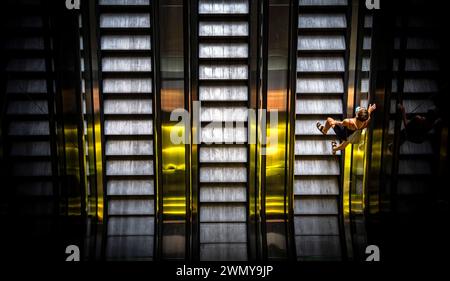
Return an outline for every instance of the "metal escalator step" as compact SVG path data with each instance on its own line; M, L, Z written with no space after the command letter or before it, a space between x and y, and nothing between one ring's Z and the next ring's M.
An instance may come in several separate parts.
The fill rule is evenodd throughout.
M294 174L299 176L310 175L340 175L339 161L335 158L330 157L330 159L322 160L324 159L309 159L295 160L295 165Z
M306 94L312 94L329 93L342 94L344 91L344 84L342 79L338 78L332 79L334 78L298 78L297 81L297 93Z
M404 84L404 92L407 93L434 93L438 91L439 89L437 83L437 81L433 79L405 79Z
M54 194L53 182L51 181L41 181L33 179L32 181L28 182L23 182L17 183L15 190L18 196L53 196Z
M305 198L301 197L294 200L294 214L297 215L338 215L338 203L337 198L333 198L325 197L321 198L317 197L313 198Z
M13 168L13 172L12 175L15 176L22 176L26 177L39 176L51 176L52 174L52 165L51 161L30 161L30 160L26 162L17 162L12 164Z
M153 114L152 105L152 100L148 99L141 99L137 98L135 99L108 99L104 101L103 106L103 110L104 114Z
M107 193L108 195L131 196L139 195L144 196L155 195L154 185L154 181L149 179L150 180L107 180L106 187Z
M151 50L151 37L146 35L105 35L101 37L101 50Z
M9 29L14 29L16 28L20 30L21 29L34 28L38 29L44 27L43 17L39 15L25 15L27 14L21 15L19 14L14 17L6 17L4 24Z
M247 65L199 65L199 79L204 80L243 80L248 78L248 69Z
M430 162L431 161L415 159L410 159L412 160L401 160L399 161L399 165L398 174L401 175L431 175L432 173L432 166Z
M3 44L5 50L14 50L18 52L22 52L26 53L26 51L33 50L44 50L44 38L35 36L33 37L12 37L7 39L9 40L5 40L4 45Z
M247 247L246 243L226 243L218 244L211 243L213 244L200 244L200 260L203 261L243 261L247 260Z
M343 6L348 5L348 4L347 0L299 0L299 6Z
M296 236L297 253L299 256L300 260L325 260L329 259L334 260L339 260L341 257L341 253L340 240L339 236Z
M233 0L229 1L215 0L199 0L199 14L248 14L249 10L248 0Z
M345 36L337 36L315 35L302 35L298 37L298 50L302 51L315 50L325 51L332 50L330 51L336 50L340 50L342 51L346 49Z
M127 79L124 78L120 79L103 79L103 93L107 94L110 93L152 93L152 79L148 78L148 79L143 78L139 79Z
M312 176L314 177L296 179L294 182L294 195L339 195L339 187L338 178L335 176L328 177L322 176Z
M44 79L24 79L22 80L8 80L7 85L6 93L11 94L20 94L24 93L29 94L39 93L46 94L47 92L47 81Z
M212 22L204 21L200 21L199 24L199 33L198 33L200 37L205 36L248 36L249 32L248 22L228 22L210 21Z
M106 175L147 175L149 176L154 174L153 160L109 160L106 164Z
M113 236L107 237L106 248L106 258L109 260L152 260L154 243L154 236L148 235L146 236Z
M337 216L309 216L303 217L299 216L295 216L294 221L295 233L298 235L339 235L339 222Z
M298 28L309 28L313 29L330 28L346 28L347 24L345 14L299 14L298 23Z
M104 123L104 131L105 135L153 135L153 124L152 120L124 120L126 121L118 120L106 120Z
M48 115L48 101L44 100L23 100L21 101L10 101L7 106L7 109L6 114L23 115Z
M209 43L200 43L199 46L199 58L248 58L248 45L244 43L225 44Z
M103 57L102 62L102 71L117 72L147 72L152 70L151 67L152 63L150 57Z
M215 183L245 183L247 180L247 172L246 168L242 167L202 167L200 170L200 182L206 183L210 182Z
M246 243L246 234L247 228L246 223L204 223L200 225L200 240L204 243Z
M433 152L432 145L430 141L427 141L421 144L418 144L406 141L406 142L401 145L400 148L400 154L403 155L429 155L433 154Z
M8 134L10 136L42 136L49 135L50 133L49 125L49 121L13 121L9 123Z
M419 51L428 50L437 50L440 48L440 44L435 39L423 37L411 37L407 38L406 48L409 50L421 50ZM398 49L400 48L400 41L396 40L395 44L395 48Z
M421 99L413 99L405 98L402 103L406 114L421 115L428 112L429 110L433 110L437 108L433 101L429 100ZM397 110L396 105L397 101L395 100L391 100L391 103L390 114L395 114L396 110Z
M229 163L247 163L247 148L244 146L240 147L201 147L199 154L199 161L205 163L222 163L220 162Z
M155 231L154 230L155 221L154 223L154 217L150 216L146 217L112 217L108 219L108 229L107 231L109 236L119 236L134 235L132 236L139 235L154 235Z
M229 86L199 86L199 100L202 101L248 101L248 86L235 86L231 85Z
M371 15L365 15L364 20L364 27L367 28L372 28L373 26L373 16Z
M302 57L297 58L297 72L344 72L345 68L344 59L341 57Z
M417 195L426 194L426 193L429 189L429 182L427 179L423 179L413 178L415 179L407 178L399 178L397 184L397 194L400 195Z
M146 6L150 4L150 0L99 0L99 5L117 5L126 6L139 5Z
M109 199L108 204L108 215L154 215L154 201L145 199Z
M371 61L370 57L364 56L362 60L362 65L361 70L364 72L369 72L370 70Z
M150 27L150 15L147 13L138 14L138 13L104 13L100 15L100 28L146 28Z
M217 144L226 143L234 143L243 144L247 142L247 128L243 127L238 127L234 128L228 127L205 127L201 129L201 142L206 143L219 143Z
M17 59L12 59L8 61L7 65L5 70L9 72L45 72L46 70L45 63L45 59L43 58L25 58L27 59L19 58L15 58Z
M24 141L20 142L15 142L11 144L10 155L13 156L49 156L51 155L50 146L50 142L48 141Z
M202 106L200 114L200 121L203 122L246 122L248 118L248 109L245 107L241 107L233 106L235 107L228 106L230 107L218 106Z
M34 221L35 218L51 217L54 212L56 206L56 202L55 202L53 197L42 196L38 198L30 197L32 198L21 197L22 201L18 203L17 209L18 211L18 215L21 216L31 217ZM35 229L39 232L43 229Z
M204 205L200 206L200 222L246 222L247 218L246 217L246 208L244 204L240 205L241 206L223 204L211 203L212 204Z
M364 78L362 79L361 80L361 93L368 93L369 91L369 79L365 78Z
M372 39L371 36L364 36L363 41L363 49L364 51L368 51L371 50L372 43Z
M230 202L246 202L247 198L247 193L245 185L241 186L232 186L234 187L227 186L223 186L217 185L219 186L200 186L200 194L199 198L200 202L225 202L223 203Z
M405 71L437 71L441 68L439 68L439 64L436 59L428 58L406 58L405 63Z
M129 155L153 155L153 140L107 140L105 144L105 156Z
M314 98L304 97L296 100L296 114L304 115L309 114L321 115L325 113L333 115L339 115L343 113L343 109L342 100L338 98Z

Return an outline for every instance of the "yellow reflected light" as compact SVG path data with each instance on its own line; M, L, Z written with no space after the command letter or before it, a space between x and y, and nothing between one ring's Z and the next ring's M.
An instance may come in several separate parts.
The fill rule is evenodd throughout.
M286 125L283 120L279 120L275 127L273 123L266 126L267 137L266 135L266 149L265 153L266 157L266 168L265 172L266 178L266 188L265 209L266 215L270 216L273 215L282 215L286 213L287 207L287 202L284 195L286 186L285 172L286 166ZM285 109L280 100L278 104L274 105L273 109Z
M184 143L174 144L171 139L172 134L175 134L180 137L184 136L186 130L185 126L178 123L162 124L162 163L163 185L164 186L162 204L162 211L163 215L180 216L186 216L186 207L185 186L180 184L185 182L186 159L185 160L186 147Z

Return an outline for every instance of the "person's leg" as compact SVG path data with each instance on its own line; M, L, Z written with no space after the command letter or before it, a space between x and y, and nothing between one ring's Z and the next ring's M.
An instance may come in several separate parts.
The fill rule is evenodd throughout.
M328 132L330 128L334 127L336 122L333 118L329 117L328 117L325 123L325 125L323 131L326 135L327 133Z
M344 150L345 150L346 146L347 146L351 143L349 141L345 141L337 145L332 148L333 153L334 155L337 151Z

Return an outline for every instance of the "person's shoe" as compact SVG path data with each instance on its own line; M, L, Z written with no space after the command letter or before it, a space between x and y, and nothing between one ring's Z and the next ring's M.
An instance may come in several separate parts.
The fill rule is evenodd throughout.
M316 125L317 129L324 135L326 135L323 130L324 130L324 126L319 122L317 122Z
M337 149L336 151L337 145L338 144L334 141L331 142L332 146L332 154L335 155L336 155Z

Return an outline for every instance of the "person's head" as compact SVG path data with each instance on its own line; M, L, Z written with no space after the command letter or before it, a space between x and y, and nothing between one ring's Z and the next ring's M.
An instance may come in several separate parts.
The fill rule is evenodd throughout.
M369 118L369 114L368 109L360 107L362 108L358 108L358 110L356 112L356 119L359 121L364 122L368 120Z

